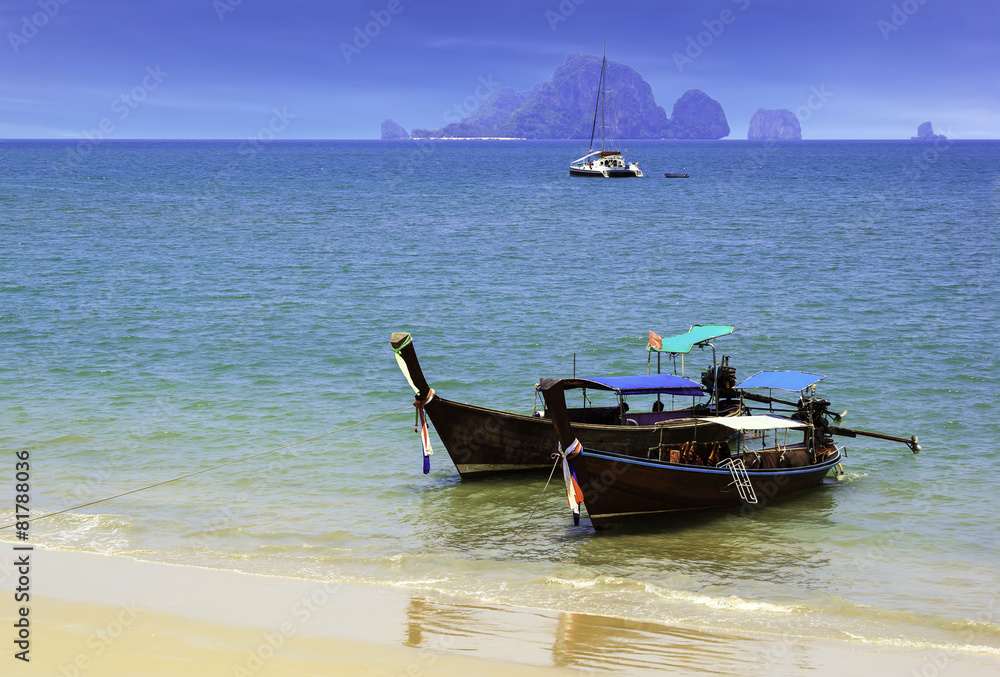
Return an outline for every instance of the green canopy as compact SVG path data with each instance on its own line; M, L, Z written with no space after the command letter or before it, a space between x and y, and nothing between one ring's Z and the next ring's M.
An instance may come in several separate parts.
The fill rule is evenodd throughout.
M647 347L648 351L685 354L690 352L694 346L711 340L715 338L733 333L735 327L731 325L693 325L687 333L660 339L662 347L653 347L652 342Z

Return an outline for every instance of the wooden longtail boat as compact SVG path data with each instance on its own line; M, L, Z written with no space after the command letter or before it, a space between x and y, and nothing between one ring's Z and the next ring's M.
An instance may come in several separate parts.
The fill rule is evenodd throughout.
M842 450L834 444L832 435L867 436L906 443L914 453L921 451L915 435L908 439L830 426L829 418L839 422L841 415L828 412L829 401L815 397L815 384L825 377L801 372L768 371L759 373L735 387L749 399L771 405L778 404L795 406L791 416L757 415L708 419L736 432L735 449L724 443L689 442L681 445L663 444L649 450L645 458L621 454L584 439L584 447L568 422L564 393L568 383L560 380L543 380L539 385L559 438L568 500L578 524L580 503L584 504L596 531L621 523L676 514L684 511L756 505L819 485L830 470L842 462ZM800 397L796 404L744 391L758 389L799 391ZM787 443L788 433L794 430L802 431L802 441ZM766 444L768 432L772 435L772 446Z
M569 478L570 505L583 502L595 529L602 530L612 525L692 510L740 506L791 494L820 484L829 471L841 462L841 451L828 435L817 435L812 422L768 415L762 416L718 417L709 420L737 432L736 451L731 451L728 443L691 442L679 445L664 444L650 450L646 458L619 454L586 441L583 447L568 422L565 412L565 382L557 380L542 380L540 388L560 439L560 448L569 450L564 456L565 473ZM773 435L774 444L756 449L749 448L751 441L766 440L768 432ZM788 432L794 430L803 432L802 441L788 443ZM805 402L799 418L811 417L810 404ZM806 380L815 376L794 372ZM770 372L787 376L793 372Z
M400 367L415 393L415 404L430 420L463 478L503 473L549 470L553 466L552 455L557 449L557 436L551 422L542 415L523 415L445 399L430 389L418 361L409 333L393 333L390 340ZM636 376L587 379L571 379L573 388L608 391L618 396L618 407L587 407L567 411L572 429L599 448L625 455L646 455L648 450L663 444L676 445L695 440L708 443L727 440L732 431L724 426L697 417L702 416L735 415L740 411L739 401L723 398L719 404L719 389L709 404L668 411L630 412L624 399L629 394L655 396L660 403L660 395L679 396L704 395L703 385L686 378L668 374L648 374ZM708 345L712 332L699 328L687 345ZM731 333L732 327L724 324L715 336ZM670 347L684 347L672 338L662 340ZM720 382L717 370L710 373L713 384Z

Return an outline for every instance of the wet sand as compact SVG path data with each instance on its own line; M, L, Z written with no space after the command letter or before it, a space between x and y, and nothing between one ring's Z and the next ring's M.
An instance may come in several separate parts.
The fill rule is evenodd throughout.
M1000 661L956 652L901 651L834 642L802 645L783 637L731 635L570 612L508 608L453 600L428 592L252 575L198 567L163 564L85 553L36 549L31 552L30 664L14 659L17 575L11 543L2 543L0 626L6 628L4 674L115 677L121 675L408 675L486 675L573 675L607 671L623 674L689 674L708 670L717 674L816 674L985 675L1000 672Z

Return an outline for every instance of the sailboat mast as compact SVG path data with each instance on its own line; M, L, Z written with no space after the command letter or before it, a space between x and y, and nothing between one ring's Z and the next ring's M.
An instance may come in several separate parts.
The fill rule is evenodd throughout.
M592 126L592 133L590 141L590 151L592 152L593 148L593 144L596 128L597 113L601 100L601 90L603 85L604 67L603 60L602 63L602 67L597 90L597 96L595 100L595 109L594 118ZM603 136L603 127L602 129L602 138ZM603 141L602 146L603 148Z
M589 150L587 155L570 163L570 176L631 177L642 177L643 173L638 169L638 163L627 164L621 149L621 141L616 136L617 128L622 119L619 115L614 102L612 102L611 118L612 124L608 125L606 106L606 97L611 90L607 89L607 51L605 40L596 95ZM601 121L600 150L594 151L598 113Z
M601 117L602 123L601 146L601 150L605 151L605 93L603 89L605 83L604 79L606 64L606 40L604 46L604 53L602 57L602 65L601 74L599 95L601 102Z

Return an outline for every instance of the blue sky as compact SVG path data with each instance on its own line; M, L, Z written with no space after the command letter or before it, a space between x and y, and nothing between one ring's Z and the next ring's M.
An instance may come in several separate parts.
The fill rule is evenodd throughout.
M484 91L483 82L524 90L549 77L570 51L599 54L606 39L609 58L635 67L651 85L657 101L669 115L674 101L687 89L700 88L723 104L734 138L745 138L749 118L758 107L791 109L799 114L804 139L909 138L923 120L955 139L1000 138L1000 3L995 0L843 0L819 3L806 0L714 0L705 2L568 0L489 3L419 0L314 1L298 0L13 0L0 7L0 138L237 138L272 134L278 139L378 138L380 122L389 116L407 128L437 128L450 121L456 106L467 111Z

